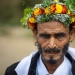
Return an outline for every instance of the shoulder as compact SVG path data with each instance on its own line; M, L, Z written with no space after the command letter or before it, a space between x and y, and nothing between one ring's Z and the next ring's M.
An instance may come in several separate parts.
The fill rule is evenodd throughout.
M75 61L75 48L69 47L68 52L72 57Z
M5 74L6 75L17 75L14 69L16 68L16 66L20 63L18 62L17 62L13 64L6 69Z

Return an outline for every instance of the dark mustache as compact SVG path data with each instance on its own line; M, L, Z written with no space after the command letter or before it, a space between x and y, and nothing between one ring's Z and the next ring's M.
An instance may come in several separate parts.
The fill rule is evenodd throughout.
M54 49L49 48L45 48L44 51L44 52L49 53L47 52L59 53L60 52L60 48L52 48Z

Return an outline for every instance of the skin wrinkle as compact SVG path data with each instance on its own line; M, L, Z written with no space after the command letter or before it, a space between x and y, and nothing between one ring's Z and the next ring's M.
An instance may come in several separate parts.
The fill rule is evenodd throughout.
M69 33L70 29L69 31L69 26L65 27L61 22L56 21L52 21L50 22L46 22L41 24L37 24L37 33L34 33L35 38L38 43L39 46L38 47L39 51L41 55L42 60L47 69L50 74L53 73L54 73L54 72L57 68L63 61L64 60L64 56L66 53L67 52L70 40L72 40L74 36L73 37L73 32L71 33ZM51 52L52 49L53 51L53 48L55 52ZM59 48L60 50L61 51L58 50ZM47 49L46 51L44 50ZM56 50L57 48L57 52Z
M41 27L43 27L42 29L40 28L40 30L37 31L40 31L40 33L39 34L43 32L44 33L46 32L46 33L51 33L53 35L52 32L54 32L55 31L55 34L57 32L57 33L61 31L61 29L59 28L60 30L59 31L55 31L55 30L57 30L57 29L55 29L52 31L48 29L48 30L44 29L45 28L44 26L41 26ZM48 39L47 41L49 41ZM51 32L48 31L51 31ZM46 41L46 40L43 40ZM65 31L65 32L67 32ZM39 25L40 26L40 25ZM49 27L48 27L49 28ZM43 30L44 29L44 30ZM42 31L41 31L42 30ZM46 31L45 30L46 30ZM64 32L64 31L63 31ZM68 33L67 33L68 34ZM39 36L39 35L38 35ZM61 43L60 43L61 44Z
M43 54L42 53L42 49L40 44L38 44L38 49L41 55L42 60L45 61L50 64L54 64L60 61L62 57L63 59L64 56L67 52L69 45L69 41L64 47L62 51L62 55L56 60L53 59L53 56L49 57L52 59L47 60L45 59ZM45 53L50 52L52 51L51 50L53 51L51 52L57 53L58 53L62 50L59 48L55 48L52 50L53 49L47 48L43 50L45 51L43 52L47 52Z

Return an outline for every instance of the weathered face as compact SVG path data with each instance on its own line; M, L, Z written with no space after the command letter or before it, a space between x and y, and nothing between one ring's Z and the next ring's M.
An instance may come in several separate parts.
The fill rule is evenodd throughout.
M56 62L61 60L64 56L66 52L68 49L69 41L71 41L72 40L71 35L69 32L69 27L64 27L64 25L60 22L54 21L50 21L52 22L48 22L36 25L39 26L37 28L38 34L37 32L36 38L39 44L39 46L38 47L42 57L42 61L43 60L50 63L56 63Z

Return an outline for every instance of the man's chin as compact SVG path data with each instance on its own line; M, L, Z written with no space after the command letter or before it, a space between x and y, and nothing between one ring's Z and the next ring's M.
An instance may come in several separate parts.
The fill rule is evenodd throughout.
M55 64L61 60L62 60L62 59L64 56L63 52L62 55L56 59L54 55L50 55L49 57L44 57L44 55L41 55L43 61L50 64Z
M43 61L49 63L49 64L56 64L57 62L60 62L64 57L67 52L69 46L69 42L64 46L64 48L61 50L62 51L62 54L59 52L59 50L57 52L54 51L55 54L52 53L50 52L51 54L50 55L47 55L49 51L47 50L42 51L42 48L41 45L38 43L38 49L40 54L41 54L41 57ZM57 59L55 59L58 55L57 53L59 53L59 57ZM43 52L45 52L44 54ZM46 56L48 56L46 57ZM49 57L47 58L47 57ZM53 52L53 51L52 52ZM48 58L49 58L49 59Z

